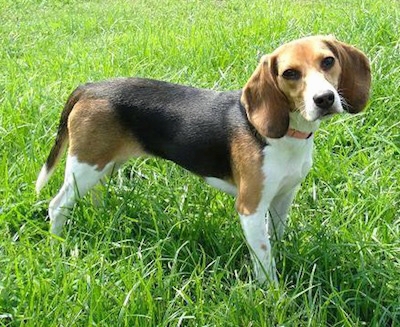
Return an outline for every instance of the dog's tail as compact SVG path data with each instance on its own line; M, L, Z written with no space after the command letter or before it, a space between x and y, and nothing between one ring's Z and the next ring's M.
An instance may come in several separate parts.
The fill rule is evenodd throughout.
M81 97L83 93L83 88L79 87L70 95L67 101L62 112L54 145L51 149L46 161L46 162L42 167L37 179L35 188L37 193L38 194L48 181L53 173L56 165L59 161L68 143L68 138L69 134L68 127L68 118L72 110Z

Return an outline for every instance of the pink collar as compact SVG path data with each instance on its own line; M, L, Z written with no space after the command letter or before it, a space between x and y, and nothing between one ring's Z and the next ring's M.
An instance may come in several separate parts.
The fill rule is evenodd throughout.
M289 128L286 134L287 136L292 137L298 139L306 139L310 138L313 134L311 131L311 133L307 132L302 132L292 128Z

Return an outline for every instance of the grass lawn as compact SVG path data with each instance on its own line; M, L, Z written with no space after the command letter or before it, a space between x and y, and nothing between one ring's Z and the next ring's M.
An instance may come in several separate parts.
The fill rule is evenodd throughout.
M400 326L400 132L399 119L400 97L400 3L396 0L315 1L171 0L0 0L0 326ZM253 280L249 255L234 207L234 199L209 187L198 178L172 164L153 159L132 161L104 187L101 206L95 208L88 197L81 200L65 230L65 239L52 241L46 219L48 202L62 184L63 171L61 167L38 198L34 192L34 182L53 142L61 109L70 92L79 84L119 76L140 76L220 90L240 89L254 70L260 55L271 51L284 42L309 34L335 34L338 39L356 45L368 55L372 63L373 87L366 113L353 117L343 116L324 123L317 133L313 167L296 198L284 238L275 248L280 281L278 287L260 287Z

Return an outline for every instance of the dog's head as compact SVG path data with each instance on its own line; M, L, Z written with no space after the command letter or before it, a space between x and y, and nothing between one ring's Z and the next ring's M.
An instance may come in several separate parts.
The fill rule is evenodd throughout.
M243 89L241 101L245 108L249 120L262 136L273 138L279 138L285 135L289 126L289 112L298 111L305 120L310 122L317 121L335 114L344 112L357 113L364 109L368 99L371 80L370 66L367 57L360 51L354 47L338 41L333 36L312 36L296 40L281 46L270 54L262 57L257 68Z

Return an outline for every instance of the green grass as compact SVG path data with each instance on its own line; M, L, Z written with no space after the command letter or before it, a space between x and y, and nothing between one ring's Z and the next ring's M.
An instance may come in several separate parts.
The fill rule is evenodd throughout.
M397 0L333 1L262 1L96 0L90 1L64 0L0 0L0 325L9 326L342 326L400 326L400 133L398 112L400 107L400 75L399 54L400 6ZM45 219L48 201L62 183L61 167L38 199L34 193L34 182L52 144L61 108L68 95L78 84L118 76L141 76L221 90L241 88L254 69L260 54L269 52L282 43L305 35L330 33L364 50L372 61L373 89L367 111L356 117L340 117L324 124L316 136L315 163L295 201L284 240L276 246L280 282L277 288L258 286L252 279L251 264L232 198L208 187L196 177L171 164L155 159L133 161L104 188L103 205L95 209L88 198L83 198L73 212L73 218L66 229L65 240L52 242Z

